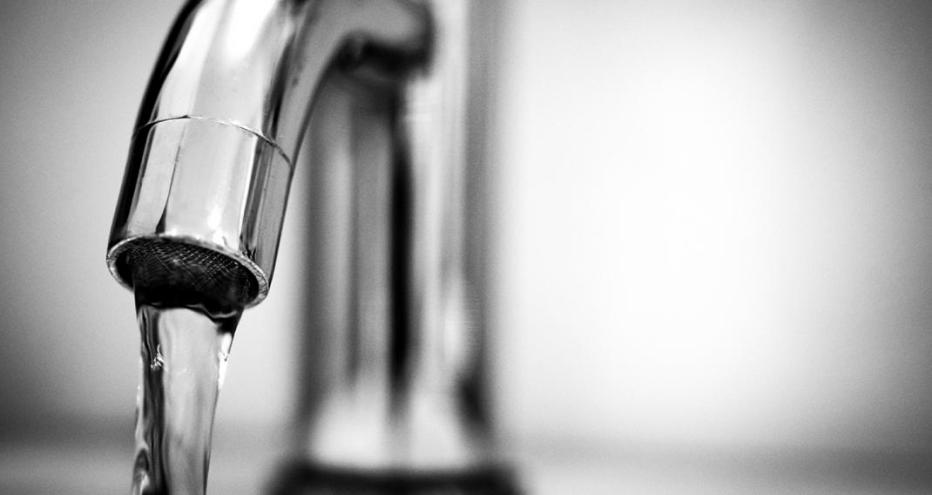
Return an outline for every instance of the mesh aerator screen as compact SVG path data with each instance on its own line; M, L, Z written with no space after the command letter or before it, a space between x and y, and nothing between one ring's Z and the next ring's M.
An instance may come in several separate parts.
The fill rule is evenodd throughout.
M166 305L197 306L223 311L245 307L258 296L258 284L253 274L241 264L230 256L202 247L170 239L137 239L126 245L117 262L117 269L121 277L131 284L139 300L140 296L149 302Z

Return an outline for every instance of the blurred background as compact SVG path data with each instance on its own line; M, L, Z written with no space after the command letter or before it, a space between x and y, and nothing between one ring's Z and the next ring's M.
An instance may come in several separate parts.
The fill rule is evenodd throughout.
M932 117L932 5L926 2L784 1L677 2L509 0L501 10L490 136L492 155L490 299L495 408L503 449L515 460L531 493L928 493L932 484ZM129 485L139 340L131 295L109 278L103 255L135 115L154 60L181 1L0 1L0 254L0 493L122 493ZM294 403L300 277L289 275L301 262L300 229L302 200L298 191L291 202L276 280L267 302L244 316L218 410L210 484L212 493L256 493L277 463Z

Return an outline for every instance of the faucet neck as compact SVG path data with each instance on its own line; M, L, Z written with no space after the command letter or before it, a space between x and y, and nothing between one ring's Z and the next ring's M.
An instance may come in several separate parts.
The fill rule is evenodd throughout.
M127 252L147 254L159 239L196 246L232 259L255 278L255 288L244 304L256 304L266 296L273 271L294 162L322 81L334 71L343 70L365 75L378 73L386 80L406 67L425 60L432 34L425 6L402 0L202 0L190 2L176 21L155 68L141 107L108 250L108 264L113 274L128 287L133 285Z

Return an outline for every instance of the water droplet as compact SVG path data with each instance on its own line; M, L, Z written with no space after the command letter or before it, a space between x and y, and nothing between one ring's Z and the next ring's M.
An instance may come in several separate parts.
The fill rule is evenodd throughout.
M218 353L218 388L223 386L225 380L227 369L229 359L230 355L229 351L221 349Z
M164 357L161 349L161 345L158 345L156 348L155 354L152 359L150 365L150 370L157 370L162 369L165 363Z

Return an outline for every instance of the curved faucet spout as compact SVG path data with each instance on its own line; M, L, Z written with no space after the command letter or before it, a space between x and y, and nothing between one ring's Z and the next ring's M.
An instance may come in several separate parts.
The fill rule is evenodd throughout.
M304 359L295 445L305 475L322 466L365 471L374 476L404 474L434 486L435 480L499 477L491 429L483 302L483 228L481 191L485 182L484 144L474 137L485 132L482 49L491 17L477 14L496 3L465 0L199 0L188 3L175 23L154 70L137 121L108 246L107 264L118 281L162 305L206 308L210 314L228 314L264 300L272 277L293 173L304 136L312 205L308 210L327 219L309 222L306 259L309 299L305 349L326 359Z
M374 74L389 80L426 60L432 32L425 6L402 0L202 0L190 2L177 19L155 68L140 110L108 246L107 263L114 276L127 287L170 287L174 293L193 293L218 299L215 303L240 306L256 304L266 296L272 276L294 162L321 83L332 70ZM191 257L198 258L197 267L188 267Z

